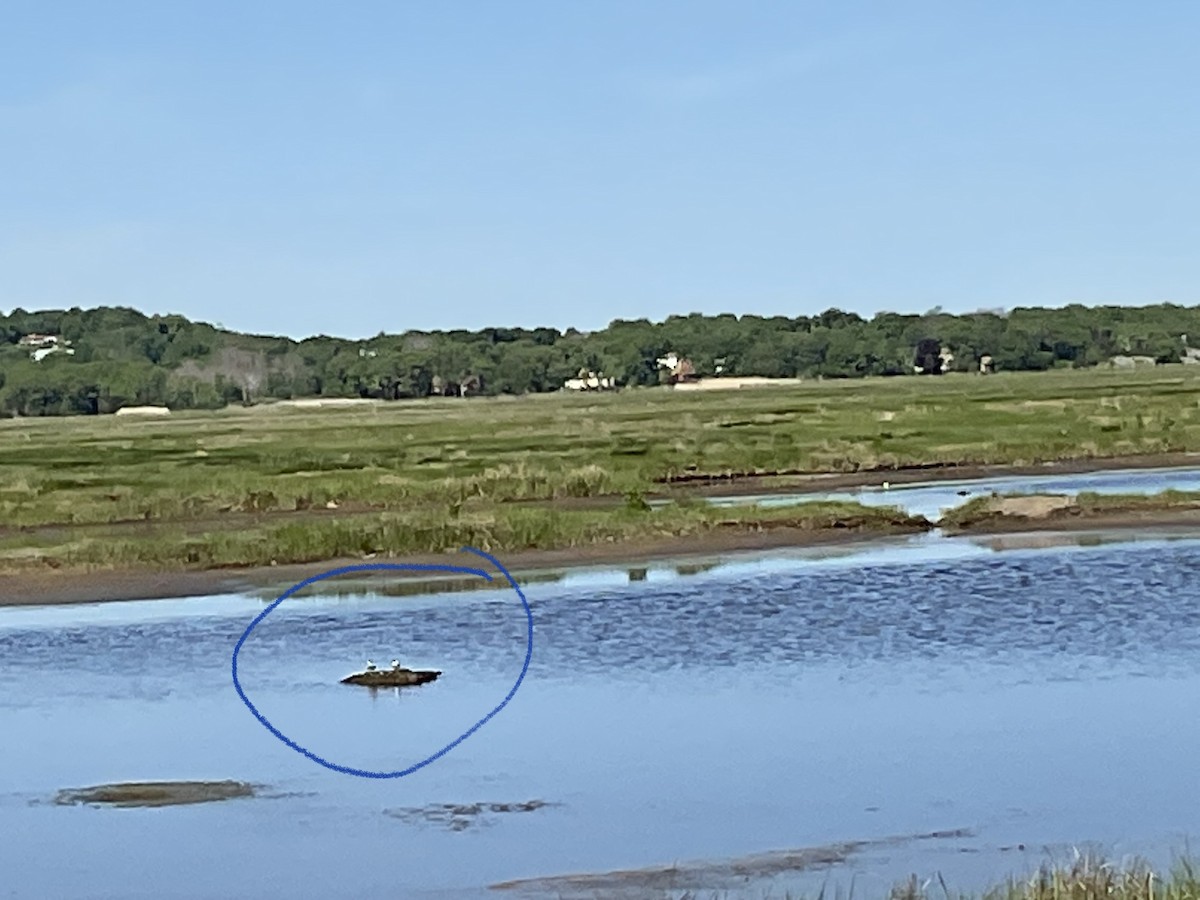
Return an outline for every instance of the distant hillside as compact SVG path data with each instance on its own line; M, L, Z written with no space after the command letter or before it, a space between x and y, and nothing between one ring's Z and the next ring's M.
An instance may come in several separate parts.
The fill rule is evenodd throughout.
M180 410L301 397L370 397L396 400L433 394L461 395L542 392L597 384L646 385L681 377L742 376L840 378L979 370L981 360L999 370L1040 370L1058 366L1095 366L1123 354L1163 363L1180 361L1189 333L1200 337L1200 308L1165 304L1149 307L1020 308L1007 313L901 315L883 312L869 320L833 308L814 317L674 316L661 323L617 320L601 331L487 328L478 331L410 332L355 341L322 336L301 340L234 333L178 316L148 316L129 308L15 311L0 318L0 415L106 414L126 405L166 405Z

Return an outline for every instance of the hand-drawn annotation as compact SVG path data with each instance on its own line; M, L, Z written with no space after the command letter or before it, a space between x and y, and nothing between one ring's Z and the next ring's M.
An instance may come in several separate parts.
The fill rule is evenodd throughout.
M342 567L315 575L291 587L265 609L250 623L237 642L232 653L232 675L234 686L239 696L253 715L268 731L287 746L318 764L337 772L367 778L384 779L397 778L412 774L445 755L472 735L497 714L509 703L521 685L529 668L533 645L533 617L528 601L513 577L503 565L491 555L472 547L463 547L461 551L472 553L492 563L504 576L520 601L526 618L526 642L524 660L520 673L512 687L499 704L463 733L446 745L419 762L398 771L372 771L339 764L323 758L297 743L279 730L255 707L244 691L238 676L239 653L253 630L284 601L306 586L325 579L349 573L381 570L447 572L479 576L490 582L494 576L481 569L448 565L399 564L379 563Z

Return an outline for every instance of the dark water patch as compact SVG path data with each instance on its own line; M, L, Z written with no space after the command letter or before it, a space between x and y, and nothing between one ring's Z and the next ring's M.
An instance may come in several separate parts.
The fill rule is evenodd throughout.
M540 800L510 803L480 802L465 804L435 804L419 807L388 809L384 810L385 815L412 824L425 824L442 826L456 832L473 827L493 825L500 815L532 812L545 808L559 805Z

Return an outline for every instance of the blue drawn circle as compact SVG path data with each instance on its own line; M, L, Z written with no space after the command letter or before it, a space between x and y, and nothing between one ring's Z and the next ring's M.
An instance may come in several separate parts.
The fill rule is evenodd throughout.
M237 693L258 721L283 743L317 763L334 771L361 777L382 779L402 777L411 774L440 758L473 734L507 705L516 693L527 673L531 658L533 645L533 617L527 599L507 569L491 555L472 547L462 547L461 551L473 553L493 563L503 574L520 599L527 618L527 643L525 657L520 674L504 699L493 709L458 737L423 760L405 769L392 772L383 772L359 769L331 762L308 750L286 736L269 722L257 709L245 694L238 678L238 658L241 648L253 629L287 598L309 584L341 574L363 571L379 570L441 571L477 575L492 582L492 575L484 570L450 565L395 564L381 563L342 567L313 576L291 587L257 616L239 638L232 653L232 677Z

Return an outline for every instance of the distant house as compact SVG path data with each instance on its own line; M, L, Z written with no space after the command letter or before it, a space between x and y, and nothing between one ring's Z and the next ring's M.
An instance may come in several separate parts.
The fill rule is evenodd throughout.
M665 381L672 385L680 383L693 381L697 379L694 366L690 360L680 357L676 352L671 352L656 361L661 372L665 373Z
M31 347L44 347L54 345L60 341L58 335L53 335L30 333L20 338L18 342L18 346Z
M598 390L608 390L615 389L616 385L615 378L596 373L589 370L580 369L576 377L565 380L563 385L564 389L577 391Z
M70 347L70 342L66 341L55 335L31 333L21 337L18 341L18 345L29 349L31 358L36 362L56 352L62 352L72 356L76 351Z

